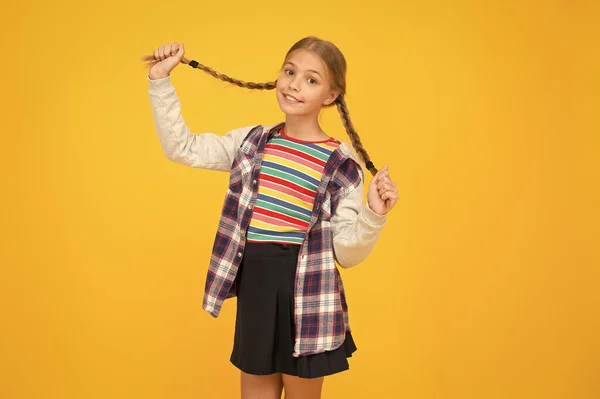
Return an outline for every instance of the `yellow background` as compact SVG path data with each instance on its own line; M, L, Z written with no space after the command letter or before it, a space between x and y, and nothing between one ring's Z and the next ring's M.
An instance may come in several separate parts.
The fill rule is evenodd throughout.
M600 397L599 148L599 3L595 1L512 1L487 4L482 1L299 1L158 2L109 0L105 2L16 2L4 7L1 14L2 184L0 307L0 398L178 398L237 398L240 374L230 363L236 300L228 300L218 320L201 309L205 275L227 183L227 174L190 168L167 161L161 149L153 126L145 71L138 57L167 42L185 42L186 56L245 81L273 81L288 47L308 34L336 42L349 61L347 102L354 123L376 165L388 164L401 196L372 255L358 267L342 271L350 308L350 321L359 350L351 360L351 370L325 379L323 398L556 398L583 399ZM181 64L171 76L181 98L185 120L193 131L223 133L236 127L279 122L283 117L273 92L250 91L224 83ZM321 125L333 136L348 140L335 108L324 112Z

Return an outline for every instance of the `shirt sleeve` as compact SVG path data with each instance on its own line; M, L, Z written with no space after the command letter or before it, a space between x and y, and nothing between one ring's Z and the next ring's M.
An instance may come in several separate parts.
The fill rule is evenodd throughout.
M360 182L345 195L340 198L338 205L331 219L331 225L333 236L333 241L334 253L336 260L341 267L348 268L356 265L362 262L372 251L386 222L386 215L380 215L374 212L368 205L368 203L363 205L363 189L364 185L361 178Z
M254 126L244 127L232 130L223 135L219 135L212 133L192 133L186 124L181 113L181 105L176 90L172 84L169 76L158 79L152 79L148 76L149 86L148 91L156 130L162 149L169 160L192 167L230 172L236 152L245 138Z

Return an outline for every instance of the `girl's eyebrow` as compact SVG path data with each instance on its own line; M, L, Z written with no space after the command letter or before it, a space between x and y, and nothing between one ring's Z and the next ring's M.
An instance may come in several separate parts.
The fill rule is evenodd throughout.
M306 70L309 72L313 72L320 76L321 77L322 77L320 73L318 71L314 70ZM297 67L293 62L289 61L284 64L289 64L295 67Z

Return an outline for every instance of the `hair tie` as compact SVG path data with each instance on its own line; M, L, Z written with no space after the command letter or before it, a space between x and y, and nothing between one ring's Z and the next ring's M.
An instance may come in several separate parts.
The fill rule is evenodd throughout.
M196 67L200 64L197 61L193 60L192 59L189 63L189 65L193 68L198 68Z
M366 164L366 168L369 170L373 168L374 166L373 162L369 161Z

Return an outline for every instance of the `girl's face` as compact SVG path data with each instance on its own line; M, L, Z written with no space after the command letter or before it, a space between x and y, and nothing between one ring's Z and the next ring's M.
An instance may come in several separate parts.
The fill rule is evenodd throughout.
M299 49L291 53L284 64L277 82L276 90L278 103L283 112L290 115L317 115L323 105L327 105L331 103L336 99L339 92L330 89L331 85L325 64L322 60L311 52L303 49ZM292 99L286 97L291 95Z

